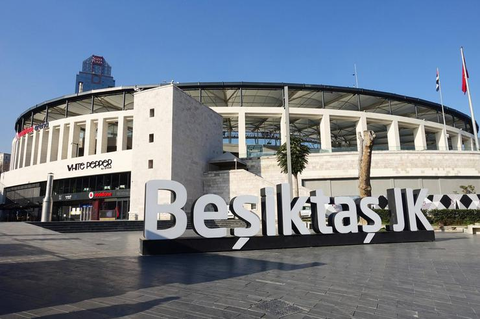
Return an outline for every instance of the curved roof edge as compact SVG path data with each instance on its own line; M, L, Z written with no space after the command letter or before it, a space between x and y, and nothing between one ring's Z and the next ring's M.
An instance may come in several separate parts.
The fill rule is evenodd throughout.
M276 82L186 82L184 83L173 83L181 89L187 89L202 88L206 89L223 88L246 88L269 89L281 89L285 86L294 89L305 89L318 90L366 95L395 100L413 104L417 104L441 111L441 104L422 99L393 93L360 88L336 86L316 84L307 84ZM122 91L135 91L138 89L148 89L169 84L171 83L164 83L160 84L123 86L89 91L71 94L48 100L33 106L26 110L16 119L15 124L30 113L43 107L50 104L56 104L65 100L79 99L86 96L93 96L111 92ZM467 121L471 121L471 117L466 114L455 109L444 105L445 112L455 115L457 117Z

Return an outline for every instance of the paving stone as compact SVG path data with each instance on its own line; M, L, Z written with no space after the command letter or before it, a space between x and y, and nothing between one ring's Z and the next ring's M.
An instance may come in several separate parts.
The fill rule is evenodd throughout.
M384 318L381 316L370 313L367 313L360 311L355 311L353 315L354 318L371 319L375 319Z
M282 308L279 304L268 311L258 306L275 300L293 308L296 312L284 314L284 318L454 318L478 318L480 313L480 256L478 252L480 237L461 234L437 234L438 240L432 243L416 243L312 248L143 257L138 256L138 240L140 232L106 234L60 234L22 223L2 223L0 227L0 318L22 318L40 316L51 318L105 318L109 317L162 318L277 318Z

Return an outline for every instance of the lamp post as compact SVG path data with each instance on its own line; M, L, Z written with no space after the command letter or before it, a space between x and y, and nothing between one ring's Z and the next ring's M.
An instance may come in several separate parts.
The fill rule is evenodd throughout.
M53 201L52 197L53 181L53 173L48 173L45 196L43 200L41 222L50 222L52 217L52 211Z
M290 136L290 130L289 109L289 101L288 86L284 86L284 97L285 119L285 126L287 158L287 163L288 181L290 189L290 194L291 198L293 196L292 187L292 166L291 157Z

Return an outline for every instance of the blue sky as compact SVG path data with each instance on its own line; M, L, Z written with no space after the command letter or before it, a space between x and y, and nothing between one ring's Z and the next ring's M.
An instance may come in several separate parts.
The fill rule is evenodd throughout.
M480 120L480 24L478 20L480 1L281 1L84 1L17 1L2 0L0 14L0 100L2 112L0 119L0 151L9 153L14 135L14 122L21 112L43 101L74 92L75 78L84 59L93 54L104 56L110 64L117 85L150 84L173 80L181 82L231 81L288 82L350 86L354 86L353 63L357 64L360 87L412 96L438 102L439 98L435 88L435 68L440 68L445 104L469 114L468 101L461 91L461 69L460 46L464 46L469 73L473 104Z

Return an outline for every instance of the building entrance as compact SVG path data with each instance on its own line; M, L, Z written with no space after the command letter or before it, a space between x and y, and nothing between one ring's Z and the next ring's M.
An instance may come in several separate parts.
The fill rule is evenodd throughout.
M130 206L130 200L122 198L113 198L109 199L105 199L91 200L87 202L83 201L67 202L55 203L53 209L52 216L52 220L57 221L107 221L124 220L128 219L128 214Z

